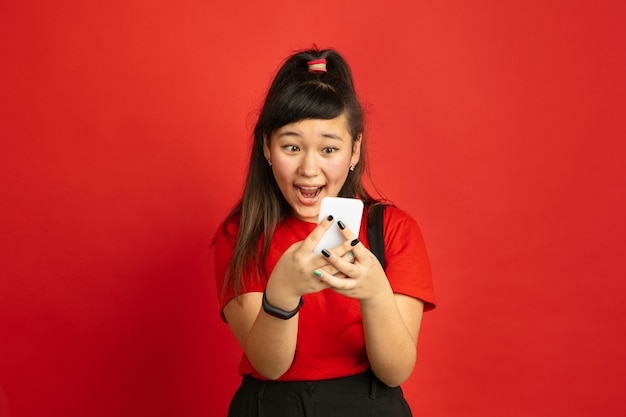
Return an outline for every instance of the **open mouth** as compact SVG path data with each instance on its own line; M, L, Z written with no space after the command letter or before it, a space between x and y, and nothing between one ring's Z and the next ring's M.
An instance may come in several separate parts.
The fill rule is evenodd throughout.
M323 188L324 187L297 187L298 192L301 196L303 198L308 200L317 198L321 192Z

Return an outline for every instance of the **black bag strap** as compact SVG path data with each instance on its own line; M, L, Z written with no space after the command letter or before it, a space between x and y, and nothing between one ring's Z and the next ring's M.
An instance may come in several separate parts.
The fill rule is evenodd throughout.
M384 241L383 219L384 215L385 205L373 205L369 207L369 222L367 230L367 234L370 250L377 258L384 270L386 266L385 260Z

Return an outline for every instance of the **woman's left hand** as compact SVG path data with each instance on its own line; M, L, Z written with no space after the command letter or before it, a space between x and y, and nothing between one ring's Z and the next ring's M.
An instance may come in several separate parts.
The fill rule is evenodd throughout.
M344 295L364 301L372 299L379 295L391 292L390 284L380 263L374 254L367 249L348 228L341 231L346 240L342 245L332 249L327 249L324 254L329 265L318 270L323 273L319 279L335 291Z

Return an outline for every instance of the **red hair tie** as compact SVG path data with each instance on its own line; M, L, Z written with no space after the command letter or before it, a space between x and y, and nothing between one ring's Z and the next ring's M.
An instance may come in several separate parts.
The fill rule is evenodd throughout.
M319 59L307 62L309 72L327 72L326 65L326 60L322 58L323 59Z

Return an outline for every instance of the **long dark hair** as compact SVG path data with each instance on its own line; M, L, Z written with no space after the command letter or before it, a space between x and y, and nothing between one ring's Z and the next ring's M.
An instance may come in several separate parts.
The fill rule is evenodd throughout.
M252 267L258 279L265 270L265 259L275 227L291 210L276 182L263 152L264 141L269 139L273 131L285 125L305 119L333 119L345 113L353 143L361 136L361 150L360 161L351 172L339 193L341 197L361 198L367 205L378 202L366 190L362 181L364 173L369 174L367 163L367 149L364 131L363 109L356 95L351 71L347 63L339 53L330 49L322 50L313 49L298 52L287 58L278 71L269 89L254 130L254 139L244 191L241 199L229 214L223 226L224 233L228 233L226 225L234 218L239 217L238 235L233 237L236 241L234 251L223 286L230 285L236 295L243 291L242 277L245 270ZM324 58L326 62L326 72L309 72L307 62ZM263 241L259 255L259 241L263 235Z

